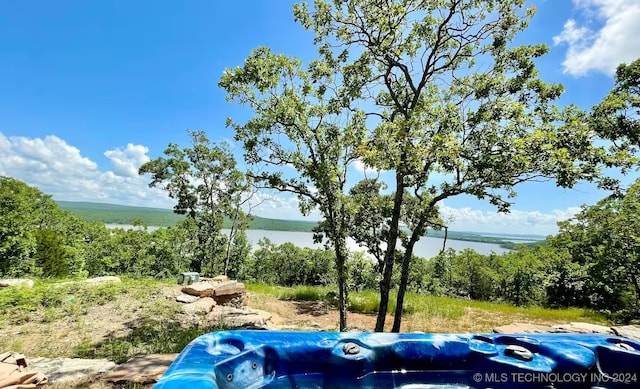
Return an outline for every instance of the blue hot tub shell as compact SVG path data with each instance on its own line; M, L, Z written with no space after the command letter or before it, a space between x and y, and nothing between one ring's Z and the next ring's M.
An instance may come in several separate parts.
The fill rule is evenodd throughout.
M182 388L197 389L264 388L394 388L412 389L445 388L640 388L640 343L614 336L582 334L531 334L511 335L489 334L412 334L262 331L222 331L199 336L185 348L154 387L158 389Z

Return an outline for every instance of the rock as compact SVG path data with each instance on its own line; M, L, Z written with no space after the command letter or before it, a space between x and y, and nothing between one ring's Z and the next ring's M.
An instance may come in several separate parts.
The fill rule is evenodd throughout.
M229 281L221 283L215 286L214 291L214 296L225 296L244 293L245 289L244 288L244 284L233 281Z
M493 331L494 333L505 334L530 333L535 333L556 332L552 327L548 326L526 323L516 323L511 324L494 328Z
M34 283L34 281L30 279L2 279L4 280L0 280L0 287L8 287L21 286L29 288L33 287Z
M47 376L50 384L77 380L95 374L104 373L117 366L114 362L103 359L83 359L61 358L35 358L28 361L30 370L36 370L41 372Z
M246 299L245 294L243 293L241 294L237 294L218 296L213 297L218 305L224 305L233 307L237 308L241 308L247 305L245 301Z
M207 319L232 328L264 329L268 329L267 322L271 319L272 315L268 312L255 309L241 309L225 306L217 306L207 315Z
M200 297L196 296L185 294L184 293L175 297L175 299L177 302L186 303L192 303L198 300L199 298Z
M212 279L212 281L217 282L224 282L228 281L228 276L224 275L218 275Z
M194 302L182 305L183 312L190 314L206 314L210 312L217 305L214 299L210 297L203 297Z
M88 284L92 285L101 284L109 282L113 282L120 283L121 279L116 276L104 276L100 277L97 277L79 281L73 281L57 283L52 286L59 287L74 284Z
M608 334L613 335L614 333L610 327L599 325L581 322L572 322L568 324L556 325L552 327L558 331L555 332L580 333Z
M215 285L208 282L201 281L201 282L194 283L183 288L182 287L182 292L193 296L204 297L210 297L214 295L214 291Z
M595 324L580 322L570 322L572 323L549 326L525 323L513 323L509 325L494 328L492 332L499 333L509 334L520 333L575 333L590 334L588 333L599 334L612 335L616 334L615 330L609 327Z
M626 325L624 326L615 326L611 328L617 336L629 338L640 342L640 325Z
M129 382L145 385L155 383L162 376L169 366L179 354L153 354L131 359L112 370L105 376L106 381L118 384L123 384Z
M83 283L94 284L99 284L103 283L112 282L120 283L121 279L119 277L115 276L101 276L103 277L98 277L87 279L79 282Z

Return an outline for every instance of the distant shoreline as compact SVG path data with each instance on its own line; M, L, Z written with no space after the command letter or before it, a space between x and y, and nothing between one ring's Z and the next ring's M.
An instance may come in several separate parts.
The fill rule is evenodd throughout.
M131 227L136 220L146 226L152 231L158 228L173 226L184 219L183 215L175 214L172 210L155 208L123 206L119 205L97 203L57 201L60 207L90 222L100 222L115 228ZM450 240L495 244L506 249L513 249L517 245L536 245L544 242L544 237L528 235L484 233L449 231L446 238ZM255 216L248 229L254 230L300 232L312 232L317 223L310 221L272 219ZM428 237L439 238L444 238L444 232L429 230ZM224 228L231 227L229 221L225 221Z

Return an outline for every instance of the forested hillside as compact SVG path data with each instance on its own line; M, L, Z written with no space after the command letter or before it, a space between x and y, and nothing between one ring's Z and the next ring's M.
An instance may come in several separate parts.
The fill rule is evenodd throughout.
M600 311L617 321L628 321L638 316L638 257L634 254L640 245L633 237L640 226L640 180L621 198L608 198L593 207L585 207L574 221L562 223L560 233L548 239L546 245L529 248L522 246L517 250L501 255L481 255L469 249L459 253L449 250L432 259L413 257L408 278L408 291L439 296L460 297L483 301L507 302L517 306L582 307ZM47 195L14 179L1 177L0 185L0 277L45 277L49 278L112 275L174 277L180 272L194 269L193 264L199 257L197 232L187 217L173 226L149 232L145 230L106 229L102 223L90 223L59 207ZM332 286L335 282L334 254L331 250L300 248L290 243L275 245L267 240L261 241L257 250L252 252L245 240L238 239L233 242L223 241L219 243L218 262L201 262L201 270L207 275L222 273L227 259L227 274L238 279L261 284L288 286ZM348 284L351 291L377 290L381 275L376 263L359 253L352 253L348 260ZM401 276L398 268L393 274L391 287L398 288Z
M564 85L544 79L537 67L551 49L528 32L536 10L524 0L477 0L471 1L387 0L384 7L372 0L332 1L294 4L292 14L311 50L281 54L282 47L254 47L242 61L236 55L226 61L217 85L226 102L233 105L220 133L216 127L187 131L187 138L163 139L164 151L148 157L146 147L134 145L121 176L136 176L175 201L174 213L129 209L122 213L113 208L63 210L46 194L11 177L0 177L0 276L67 277L114 274L165 277L187 270L207 275L223 274L243 280L282 285L330 285L338 291L330 295L339 312L339 330L348 329L349 291L367 289L378 295L374 331L384 331L387 318L393 317L392 331L400 331L407 291L547 307L574 306L597 310L620 322L639 317L640 308L640 136L640 59L617 65L610 92L589 108L563 95ZM416 245L430 230L448 235L451 222L447 204L472 200L497 213L510 213L521 188L539 184L567 192L584 184L602 199L559 225L559 233L538 245L518 246L504 255L481 255L471 251L444 251L434 258L416 257ZM326 242L323 250L302 249L291 244L275 245L265 239L253 253L246 236L247 228L310 229L316 242ZM253 210L263 204L267 192L287 196L303 216L317 215L318 223L288 223L252 218ZM108 230L98 219L114 223L168 226L151 232L144 228ZM581 47L587 40L563 33L558 39ZM462 235L458 238L504 243L506 238ZM349 251L351 240L367 250L368 257ZM121 158L112 158L115 173L123 168ZM47 166L36 158L26 171ZM46 155L42 150L30 150L23 155ZM84 165L84 169L96 170L97 163ZM124 152L116 149L107 153L118 156Z

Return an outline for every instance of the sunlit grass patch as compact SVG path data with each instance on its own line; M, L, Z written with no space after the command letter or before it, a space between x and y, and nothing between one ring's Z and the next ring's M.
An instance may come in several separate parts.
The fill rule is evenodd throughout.
M560 309L553 309L534 306L528 307L517 307L507 303L490 302L413 293L406 293L403 310L405 327L408 331L450 332L455 331L489 331L495 326L507 324L514 321L545 322L566 322L585 321L606 324L606 318L601 314L588 310L576 308ZM325 287L297 287L291 288L263 285L247 285L249 290L258 293L268 294L282 300L295 300L299 301L322 300L334 303L326 294L331 291L335 292L335 288ZM348 305L348 311L367 314L375 314L378 310L380 300L378 291L349 292ZM388 312L394 315L396 302L397 291L391 291L388 306Z
M305 286L284 287L259 284L245 284L245 288L250 292L268 294L272 295L281 300L308 301L312 301L327 300L327 296L330 292L335 291L335 288L327 287Z

